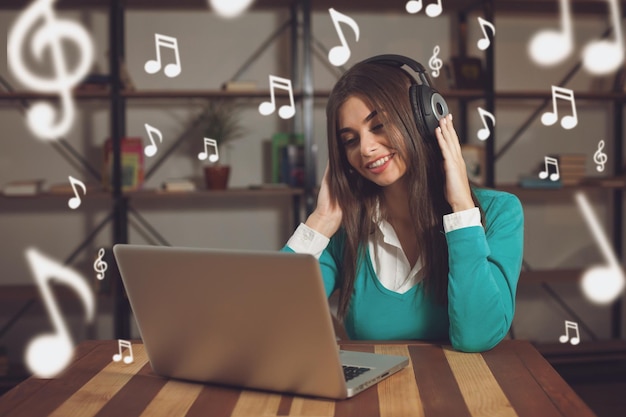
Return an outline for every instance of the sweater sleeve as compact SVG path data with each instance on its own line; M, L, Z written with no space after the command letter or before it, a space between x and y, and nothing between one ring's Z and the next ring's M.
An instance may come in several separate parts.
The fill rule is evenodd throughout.
M325 289L326 295L328 298L333 293L337 286L339 273L339 266L341 261L341 257L344 238L344 235L341 230L331 237L329 243L318 258ZM293 248L289 247L289 242L280 250L284 252L296 252Z
M449 257L448 293L449 337L454 348L461 351L478 352L491 349L503 339L509 330L514 315L516 290L522 263L523 249L523 210L519 199L510 193L492 192L495 196L483 206L485 213L485 227L475 226L455 230L446 234Z

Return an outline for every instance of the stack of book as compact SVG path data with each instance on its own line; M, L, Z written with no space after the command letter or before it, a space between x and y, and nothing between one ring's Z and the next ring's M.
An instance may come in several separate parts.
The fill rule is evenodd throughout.
M558 167L560 175L560 180L563 185L579 185L586 173L585 166L586 154L561 154L556 156L558 163Z
M23 180L13 181L5 184L2 189L2 193L6 196L26 196L35 195L41 192L44 181L43 179L36 179L32 180Z

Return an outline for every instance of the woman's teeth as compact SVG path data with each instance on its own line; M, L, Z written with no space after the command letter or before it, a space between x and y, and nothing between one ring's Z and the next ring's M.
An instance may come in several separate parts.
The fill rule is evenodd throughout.
M387 162L387 161L391 159L391 155L387 156L377 160L374 162L368 165L368 168L375 168L380 166Z

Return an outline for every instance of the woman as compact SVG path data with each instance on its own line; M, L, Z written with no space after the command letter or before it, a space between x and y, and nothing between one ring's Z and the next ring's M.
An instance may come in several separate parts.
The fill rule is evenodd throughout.
M475 352L491 349L505 337L513 320L516 288L522 261L523 241L523 212L519 200L512 194L470 186L451 114L441 118L434 132L427 132L424 121L414 113L416 104L408 92L418 84L412 76L398 65L374 58L357 64L345 73L333 88L327 106L329 164L324 175L314 212L300 225L283 250L314 254L319 260L327 296L339 290L338 317L343 320L348 335L354 339L380 340L401 339L448 339L456 350ZM428 82L420 65L422 85Z

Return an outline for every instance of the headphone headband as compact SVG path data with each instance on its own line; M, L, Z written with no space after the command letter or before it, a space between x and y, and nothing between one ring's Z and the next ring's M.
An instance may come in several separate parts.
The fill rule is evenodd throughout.
M416 73L418 74L421 82L425 85L430 86L426 76L426 70L423 65L416 61L408 57L402 55L394 54L384 54L382 55L378 55L367 59L361 62L364 63L378 63L395 67L400 68L405 65L412 69Z

